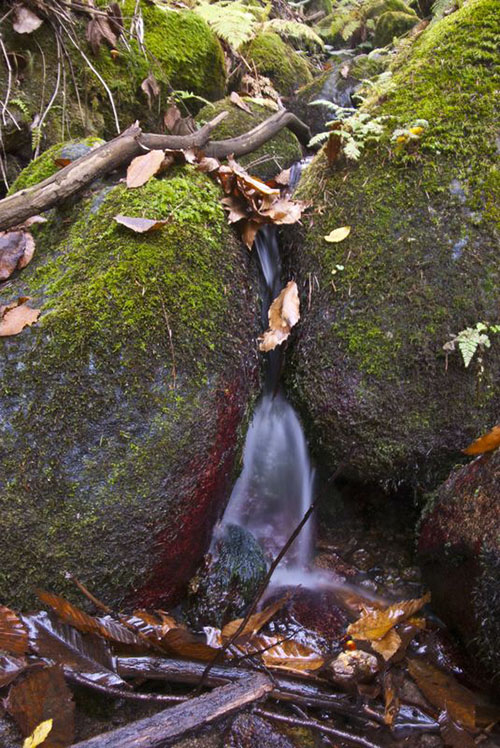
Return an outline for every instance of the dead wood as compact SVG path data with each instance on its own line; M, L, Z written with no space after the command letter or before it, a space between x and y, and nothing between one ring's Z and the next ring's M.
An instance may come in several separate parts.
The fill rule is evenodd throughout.
M80 192L98 178L127 165L135 157L149 149L185 150L191 148L201 148L208 155L221 159L233 153L236 157L249 153L258 148L287 126L305 146L310 138L309 128L291 113L284 110L276 113L245 134L229 140L209 142L212 131L228 113L224 111L194 133L182 136L176 135L144 134L136 123L114 139L78 159L38 184L20 191L0 201L0 231L22 223L28 218L49 209Z
M198 729L243 708L267 695L273 688L271 679L260 672L245 677L234 683L217 688L211 692L161 712L153 716L137 721L118 729L75 744L73 748L138 748L161 748L173 740L177 739L194 729Z

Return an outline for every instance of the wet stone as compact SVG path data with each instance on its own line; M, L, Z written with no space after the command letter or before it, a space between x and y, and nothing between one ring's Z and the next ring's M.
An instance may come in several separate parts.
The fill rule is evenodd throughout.
M248 714L241 714L234 720L228 737L224 744L224 748L296 748L296 744L283 734L273 725L268 721L254 715Z

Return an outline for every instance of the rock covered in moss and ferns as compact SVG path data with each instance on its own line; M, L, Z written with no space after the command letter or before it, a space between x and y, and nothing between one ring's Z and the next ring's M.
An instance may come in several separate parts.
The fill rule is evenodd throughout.
M392 11L388 11L380 16L377 20L374 33L373 42L375 47L383 47L391 43L393 39L402 36L415 26L418 20L414 13Z
M364 152L358 164L329 167L321 154L306 173L297 194L321 206L290 260L310 298L310 309L303 317L288 379L296 402L310 423L314 444L333 466L343 462L347 473L359 480L434 486L445 477L460 448L485 428L499 411L498 374L500 363L500 342L492 335L481 365L476 357L466 370L458 352L449 355L448 364L442 347L452 336L479 321L497 324L500 259L498 252L498 175L496 143L498 120L495 92L498 85L496 48L500 20L493 0L472 0L456 13L431 26L419 38L393 75L393 84L381 103L372 107L373 115L391 115L384 139ZM394 127L409 127L418 119L428 120L419 140L395 149L389 138ZM327 243L323 237L337 227L351 225L351 235L341 243Z
M192 574L207 546L213 522L230 484L240 425L257 387L256 325L255 304L248 254L228 227L220 202L219 188L207 177L186 166L133 191L122 185L104 188L75 207L56 213L48 224L38 226L35 259L2 289L0 304L28 295L32 306L42 308L39 324L14 337L0 339L0 410L2 542L0 546L0 586L3 602L23 608L33 602L32 590L39 586L66 593L70 587L63 574L70 570L110 603L132 602L151 606L172 598ZM160 231L138 235L113 221L116 214L169 220Z
M321 21L318 28L323 39L335 47L341 48L348 44L353 47L363 43L370 42L376 47L385 45L392 42L393 38L401 35L418 22L418 17L413 9L402 0L370 0L366 2L340 3L338 8L332 14ZM378 25L384 15L385 17L378 31Z
M500 671L500 508L498 500L500 488L500 451L497 450L453 471L445 483L430 497L424 510L419 530L418 550L427 583L431 589L433 606L438 614L461 636L471 653L477 656L492 677Z
M32 143L40 141L44 148L64 139L92 135L110 138L136 120L149 129L158 130L161 126L168 95L174 89L188 91L210 100L220 98L224 93L226 77L222 48L216 36L206 23L194 12L164 7L144 1L128 0L121 4L127 40L118 40L114 51L104 42L95 56L85 38L88 15L72 14L73 25L65 24L61 29L60 55L53 27L46 22L31 34L16 34L10 26L10 18L5 23L2 32L5 47L17 67L11 81L9 112L18 120L18 127L10 119L2 140L8 153L23 150L29 159ZM140 85L151 74L155 77L161 93L150 102ZM128 33L133 16L143 19L144 35L142 45ZM7 69L3 64L0 68L0 90L5 93L9 84Z
M238 159L239 163L245 167L249 166L251 173L263 179L276 175L280 170L288 168L302 157L301 147L295 135L289 130L285 128L274 137L258 149ZM251 110L250 114L231 102L229 96L213 105L204 107L197 116L198 121L202 123L214 118L219 112L228 111L228 116L217 126L212 135L213 140L221 140L238 136L250 130L275 113L274 109L257 103L245 97L242 98Z
M281 39L279 35L273 32L260 32L250 44L244 54L247 60L255 66L259 74L269 78L279 93L283 96L291 96L296 89L312 80L312 75L308 61L289 45Z

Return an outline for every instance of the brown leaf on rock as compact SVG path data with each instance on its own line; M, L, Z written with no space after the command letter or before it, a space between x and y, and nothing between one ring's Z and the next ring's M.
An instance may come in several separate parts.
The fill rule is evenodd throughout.
M286 198L280 198L272 202L269 208L259 211L259 214L270 218L271 222L277 224L293 224L300 220L303 211L307 204L299 201L293 201Z
M205 661L211 661L217 653L218 649L208 645L204 635L196 635L184 628L171 628L162 638L162 645L166 646L172 653L182 657Z
M21 618L12 610L4 606L0 606L0 649L13 654L21 655L27 652L29 643L27 630Z
M238 637L242 637L253 635L259 631L283 606L287 602L288 596L283 597L267 606L261 611L254 614L250 617ZM223 639L230 639L237 631L244 619L240 618L230 622L223 627L222 632Z
M397 680L393 672L389 670L385 674L383 678L384 699L385 705L384 721L387 726L392 726L400 707L399 690Z
M300 318L300 304L297 286L294 281L290 281L287 285L274 300L271 305L268 312L269 326L268 330L259 339L259 350L266 352L272 350L278 345L282 344L288 337L292 329Z
M176 129L179 123L182 119L182 115L180 110L174 102L168 108L164 114L164 125L167 130L172 134L176 134Z
M438 721L440 728L441 736L445 745L451 748L475 748L476 744L473 736L457 723L450 715L446 709L440 713Z
M220 163L217 158L202 156L199 159L196 167L198 171L205 173L211 173L217 171L220 167Z
M13 30L20 34L27 34L31 33L40 27L43 23L43 19L39 18L35 13L23 4L14 5L14 11Z
M150 180L153 176L159 172L165 157L165 152L162 150L152 150L142 155L137 157L132 160L127 170L126 182L129 189L140 187Z
M221 204L223 205L224 209L228 211L227 219L230 224L248 218L247 203L243 198L233 195L229 195L221 200Z
M382 639L395 625L411 617L427 603L430 601L430 593L426 593L422 598L404 601L392 605L369 613L360 617L357 621L349 625L346 633L354 639L373 641Z
M160 220L144 218L130 217L118 214L118 215L114 216L114 220L121 225L122 225L136 233L147 233L161 229L164 226L168 223L168 219L162 219Z
M280 172L274 179L275 183L279 185L284 186L288 186L290 182L291 169L290 168Z
M245 220L242 226L242 239L245 244L249 250L251 250L256 236L258 232L261 227L261 223L254 220Z
M237 92L233 91L230 95L230 101L245 112L252 114L252 111L248 104L241 98Z
M113 30L110 19L101 15L97 15L89 20L86 31L86 37L94 55L98 54L101 44L103 40L107 42L111 48L116 47L117 41L117 37Z
M283 640L276 636L259 635L254 637L245 645L237 644L239 648L247 654L259 654L266 667L305 672L317 670L324 665L324 658L313 649L295 640Z
M155 77L152 73L148 73L150 74L142 81L141 86L141 90L146 94L148 101L148 108L151 109L153 102L160 94L160 87Z
M74 736L74 705L71 692L66 684L62 670L58 665L30 672L21 680L11 687L5 707L15 720L24 736L29 736L38 725L48 719L53 719L52 729L43 744L43 748L65 748L72 744Z
M22 673L27 669L28 665L27 660L23 657L15 657L11 655L4 654L0 654L0 688L3 688L11 683Z
M31 260L35 251L35 242L30 232L22 230L12 230L5 232L0 232L0 281L8 279L16 269L23 269Z
M17 301L9 305L0 305L0 337L5 337L19 334L26 326L30 326L36 322L40 314L41 310L28 307L27 303L28 297L20 297Z
M327 160L329 165L333 164L337 159L341 150L342 141L340 135L332 131L329 136L326 145L325 149ZM332 129L340 129L342 123L334 123L339 126Z
M500 445L500 425L496 425L488 432L471 443L469 446L462 450L463 453L469 455L476 455L488 452L497 449Z
M379 654L387 661L393 657L399 649L402 643L401 637L399 635L394 629L390 629L381 639L375 640L371 640L372 649L376 651Z

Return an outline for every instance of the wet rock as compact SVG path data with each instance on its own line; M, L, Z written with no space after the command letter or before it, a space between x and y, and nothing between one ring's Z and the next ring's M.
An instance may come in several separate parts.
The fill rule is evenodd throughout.
M330 664L331 676L335 683L344 687L356 686L359 683L365 683L371 681L375 677L379 670L379 665L376 657L362 650L357 650L343 652Z
M227 525L224 529L224 535L217 541L214 551L214 558L208 556L204 566L191 581L190 586L191 600L188 604L187 613L189 619L196 627L206 624L221 627L229 621L243 614L247 606L253 599L267 571L267 566L262 549L249 531L237 525Z
M342 606L342 598L337 596L335 590L316 590L304 588L297 588L292 591L292 596L287 606L288 612L300 625L329 639L338 639L343 636L348 619L345 611Z
M257 716L250 714L240 714L233 722L229 734L224 743L225 748L295 748L297 744L288 737L283 734L269 721Z
M208 546L212 525L229 493L239 441L239 429L258 387L256 346L257 326L257 289L245 250L228 227L217 186L207 177L187 167L174 170L134 191L120 185L104 190L72 207L53 212L48 223L33 228L38 246L32 263L2 288L0 304L21 296L31 296L30 304L42 310L38 324L15 337L0 339L0 505L3 538L0 548L0 587L5 604L26 609L34 603L33 588L42 587L75 597L63 572L71 571L110 604L168 605L191 577ZM113 220L116 214L171 219L161 231L136 235Z
M453 471L446 482L429 498L420 523L418 548L425 579L432 592L432 605L439 615L458 633L469 649L492 675L498 672L500 665L500 508L498 500L500 485L500 451L478 458L469 464Z
M496 375L500 362L500 346L494 341L483 357L484 372L476 357L466 370L458 353L449 356L447 369L443 344L452 336L477 321L498 322L497 284L500 280L500 258L497 250L498 186L495 139L497 124L491 45L499 32L499 16L491 0L477 0L427 28L395 63L391 87L380 101L371 102L371 114L392 116L380 141L366 150L357 164L340 161L331 169L321 153L303 175L296 195L322 205L302 234L292 232L290 261L309 309L301 321L288 371L289 392L301 413L315 454L334 468L342 462L345 477L388 487L434 488L446 476L460 448L492 424L500 406ZM390 140L394 127L409 127L418 117L427 120L430 126L417 145L396 155ZM342 243L330 244L323 239L332 229L350 224L352 234ZM463 185L466 200L448 189L455 179ZM459 257L453 252L458 240L468 237Z

